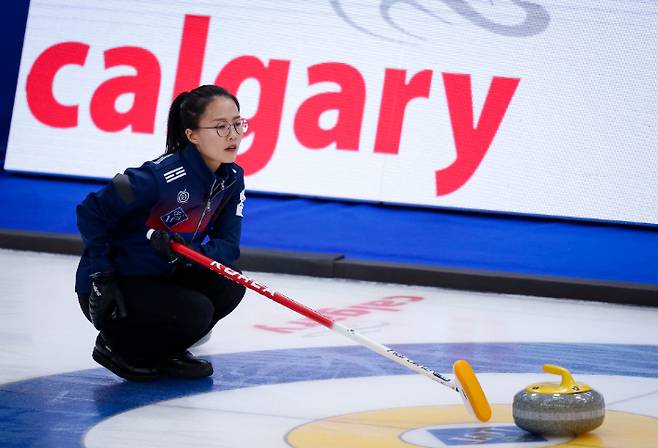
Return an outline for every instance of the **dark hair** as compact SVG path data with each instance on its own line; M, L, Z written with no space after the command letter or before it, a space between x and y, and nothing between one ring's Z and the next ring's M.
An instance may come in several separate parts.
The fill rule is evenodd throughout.
M188 92L182 92L175 98L171 105L168 116L166 147L166 154L171 154L176 152L187 145L189 141L185 133L185 129L197 129L200 117L204 112L207 106L214 97L226 97L232 99L236 105L239 112L240 106L236 97L227 90L221 87L214 85L202 85Z

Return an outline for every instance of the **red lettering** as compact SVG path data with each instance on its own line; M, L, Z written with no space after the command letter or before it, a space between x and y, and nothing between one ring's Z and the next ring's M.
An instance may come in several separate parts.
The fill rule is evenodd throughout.
M299 325L306 328L316 327L320 325L320 324L310 320L298 320L294 321L288 321L287 323L295 325Z
M395 295L397 296L389 296L382 298L385 300L390 301L391 305L389 306L398 306L405 305L410 302L421 301L424 297L418 296ZM394 299L403 299L397 301Z
M355 317L367 314L369 314L369 311L350 307L342 309L329 309L326 314L331 317L337 317L342 318Z
M369 314L374 310L396 312L401 310L393 307L405 305L408 303L423 300L423 297L418 296L397 295L386 297L361 304L349 306L345 308L336 309L332 308L320 308L315 311L335 322L345 320L352 317L356 317ZM256 328L279 333L291 333L291 332L319 326L321 324L309 319L301 319L286 322L286 324L298 326L302 328L288 327L270 327L263 325L255 325Z
M231 61L222 69L215 80L215 84L220 85L235 93L243 82L251 77L259 81L260 91L258 108L254 116L249 118L250 125L246 135L254 133L253 141L249 149L244 153L239 155L237 161L243 168L246 176L253 174L264 168L272 157L278 138L290 62L285 60L271 60L266 67L258 58L251 56L242 56Z
M362 304L351 307L353 308L365 308L370 310L374 310L387 311L395 312L400 311L396 309L392 309L390 304L385 301L379 300L368 302Z
M308 99L299 107L294 122L294 130L299 142L306 147L313 149L324 148L335 142L337 149L358 151L365 98L365 82L360 72L350 65L341 63L324 63L308 67L309 85L324 82L334 82L341 87L340 92L329 92L316 95ZM319 124L320 115L329 110L338 110L338 117L336 125L331 129L326 130L321 128Z
M26 83L26 97L28 106L35 117L44 124L58 128L68 128L77 126L78 120L78 105L63 105L55 99L52 91L54 79L58 71L65 65L84 65L90 47L84 43L74 42L65 42L51 46L47 49L37 58L28 75Z
M263 325L254 325L255 328L267 331L268 331L285 334L290 333L299 330L295 328L283 327L274 327Z
M178 58L178 62L173 97L174 99L179 93L196 88L200 84L201 74L207 39L210 17L204 16L186 15L185 17Z
M443 78L457 155L455 162L446 168L435 172L436 180L436 192L437 196L445 195L454 192L465 184L475 172L487 151L494 137L505 114L520 79L516 78L494 77L490 87L476 127L473 127L473 111L470 75L443 73Z
M394 297L402 297L406 298L411 302L420 301L424 300L424 297L420 296L391 296Z
M345 319L345 317L338 317L334 319L333 316L334 310L330 308L321 308L316 310L316 312L326 317L330 317L333 321L340 321Z
M446 168L435 171L436 195L441 196L453 193L469 181L485 157L508 109L520 78L493 77L477 122L474 117L470 74L442 73L456 153L456 160ZM366 99L366 83L358 69L345 63L326 62L307 67L308 84L333 83L338 89L313 95L300 104L293 121L293 130L300 144L313 150L335 145L338 150L358 151ZM136 75L111 78L99 85L93 94L89 107L92 120L99 129L108 132L116 132L127 128L136 133L153 133L161 78L160 64L154 54L143 48L126 46L105 50L104 55L105 68L128 66L135 70ZM236 94L245 80L255 79L260 90L256 112L250 121L247 137L251 137L251 146L237 158L249 177L266 167L273 155L278 141L291 61L274 59L264 62L254 56L241 56L232 60L222 68L214 81ZM63 104L54 97L53 83L60 70L67 65L85 66L90 46L80 42L63 42L47 48L35 61L28 74L26 84L26 98L29 109L37 120L46 125L58 128L77 127L79 119L78 104ZM422 70L408 77L406 69L385 69L374 147L374 153L398 155L407 106L416 98L429 98L433 74L431 70ZM206 50L210 20L209 16L185 15L180 43L173 90L173 96L200 85ZM115 104L124 95L133 95L130 110L119 112ZM329 129L321 126L321 119L326 112L337 112L336 123ZM376 309L401 305L398 299L393 305L369 303L357 307ZM271 297L275 292L253 281L252 287ZM240 275L241 281L248 282L247 278Z
M133 132L154 133L154 122L160 83L160 67L157 59L152 53L145 49L137 47L119 47L104 51L105 69L117 66L126 65L131 66L136 69L137 74L133 76L122 76L110 79L101 84L94 93L90 106L91 118L98 128L107 132L115 132L131 126ZM119 96L127 93L133 93L133 103L131 109L126 112L118 112L114 106Z
M429 98L432 76L432 71L424 70L414 75L409 82L405 84L406 70L386 69L378 122L374 153L398 154L404 115L407 104L414 98Z

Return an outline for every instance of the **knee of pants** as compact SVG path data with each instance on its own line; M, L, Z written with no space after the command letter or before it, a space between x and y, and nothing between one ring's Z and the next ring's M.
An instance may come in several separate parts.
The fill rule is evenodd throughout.
M196 293L185 298L186 303L184 307L181 307L176 314L176 318L192 330L197 329L203 330L209 326L215 313L215 308L212 302L206 297Z
M242 285L236 284L235 295L238 301L242 300L242 299L246 293L246 287Z
M237 307L242 300L246 292L246 288L243 285L235 284L225 291L219 303L215 302L215 312L214 321L216 322L225 317L237 308Z
M235 284L235 286L227 293L230 297L232 302L235 304L234 308L239 304L244 297L246 293L246 287L243 287L245 286L239 284Z

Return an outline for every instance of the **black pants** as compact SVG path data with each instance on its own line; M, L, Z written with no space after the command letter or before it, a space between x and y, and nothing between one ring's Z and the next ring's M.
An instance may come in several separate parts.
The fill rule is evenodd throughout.
M102 336L112 350L119 355L141 363L148 363L174 356L184 351L211 330L216 323L235 309L242 299L245 293L244 287L211 271L194 266L179 269L170 277L119 277L118 283L123 294L128 317L121 319L109 320L102 332ZM89 295L78 295L80 305L85 315L89 320Z

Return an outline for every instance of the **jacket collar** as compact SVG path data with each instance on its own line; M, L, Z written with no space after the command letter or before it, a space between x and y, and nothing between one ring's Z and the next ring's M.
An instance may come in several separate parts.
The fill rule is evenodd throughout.
M210 185L215 180L223 180L227 185L235 175L234 163L222 163L217 171L213 173L206 165L201 155L194 145L190 144L180 150L180 156L183 163L191 167L196 175L201 179L201 181Z

